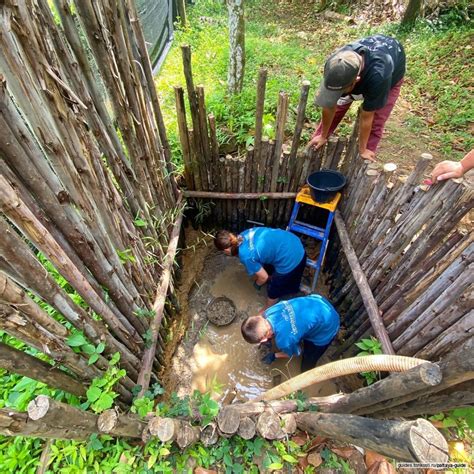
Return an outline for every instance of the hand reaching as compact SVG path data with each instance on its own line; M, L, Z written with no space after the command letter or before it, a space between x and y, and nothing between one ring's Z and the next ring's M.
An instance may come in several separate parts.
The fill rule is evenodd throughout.
M465 170L460 162L448 161L442 161L436 165L432 172L431 178L433 182L441 181L446 180L452 178L459 178L463 176Z
M318 149L324 146L327 142L327 138L323 138L321 135L317 135L312 138L308 145L308 149L309 148L313 147L314 149Z

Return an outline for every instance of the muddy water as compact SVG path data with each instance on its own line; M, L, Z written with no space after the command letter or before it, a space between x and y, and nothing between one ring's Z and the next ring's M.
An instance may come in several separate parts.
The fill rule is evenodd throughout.
M199 339L192 349L189 362L192 371L191 390L197 389L204 392L217 383L223 386L220 400L235 393L235 399L244 401L255 397L277 384L300 373L300 358L276 361L270 366L264 364L259 360L262 356L257 346L246 343L240 334L240 324L245 317L255 314L263 307L266 297L265 292L256 292L251 279L237 259L227 258L224 267L218 270L209 286L209 297L226 296L234 302L239 314L232 324L224 327L217 327L209 323L201 328ZM310 387L307 391L308 396L322 396L331 394L337 391L335 386L330 381Z

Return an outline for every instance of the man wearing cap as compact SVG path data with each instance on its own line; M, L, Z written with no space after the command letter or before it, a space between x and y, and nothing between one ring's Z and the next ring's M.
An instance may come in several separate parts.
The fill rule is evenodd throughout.
M403 47L396 39L382 35L374 35L347 45L338 50L327 59L324 69L324 76L314 103L322 108L322 119L309 144L317 149L324 145L338 125L354 100L363 100L360 116L359 145L359 153L362 158L375 161L375 154L383 132L385 124L399 95L405 72L406 57Z

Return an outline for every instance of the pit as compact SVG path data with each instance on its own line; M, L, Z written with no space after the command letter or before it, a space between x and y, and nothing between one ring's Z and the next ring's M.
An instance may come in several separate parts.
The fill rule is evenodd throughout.
M247 401L253 399L272 387L293 377L300 373L301 357L293 357L288 360L277 360L269 366L261 362L265 349L246 343L241 334L240 327L242 322L246 317L257 314L264 305L266 298L265 287L258 291L254 288L252 278L247 275L243 266L237 258L228 256L215 250L211 238L202 239L199 232L188 229L186 233L187 250L183 253L183 266L197 268L195 275L186 277L192 279L188 292L180 294L182 299L187 301L183 306L180 341L172 358L169 371L165 376L167 393L175 392L180 396L190 395L195 390L212 392L214 399L226 404L236 401ZM316 384L305 390L307 396L325 396L338 392L338 387L331 380L320 384ZM227 321L235 313L235 317L231 323L220 326L209 321L208 310L216 304L223 312L217 322ZM328 293L321 279L316 291L324 295ZM320 365L330 360L330 348L319 362ZM226 302L231 301L235 308Z

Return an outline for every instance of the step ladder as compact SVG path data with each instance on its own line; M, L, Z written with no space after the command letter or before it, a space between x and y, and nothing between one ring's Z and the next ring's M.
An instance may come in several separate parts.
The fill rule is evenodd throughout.
M309 187L305 185L296 196L294 205L287 230L309 236L317 240L321 241L321 246L317 260L307 259L307 265L315 270L310 290L306 287L302 287L301 290L312 293L314 292L328 245L329 235L334 217L334 213L341 198L341 194L339 191L330 202L323 203L315 202L311 196ZM302 204L309 205L329 211L325 228L318 227L314 225L297 220L298 213Z

